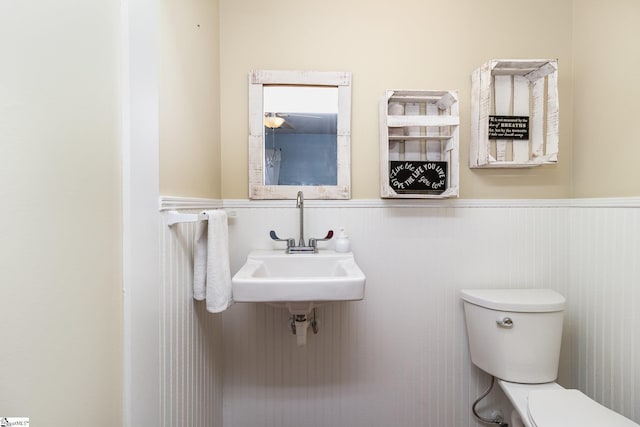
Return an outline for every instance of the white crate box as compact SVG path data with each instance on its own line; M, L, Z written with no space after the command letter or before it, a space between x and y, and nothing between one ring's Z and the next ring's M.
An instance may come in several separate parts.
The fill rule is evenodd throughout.
M490 60L472 73L471 135L470 146L470 168L524 168L557 163L559 142L559 113L557 74L558 68L556 59L532 59L528 60Z
M458 91L412 90L387 90L380 103L380 193L382 198L440 198L457 197L459 193L459 151L458 147L459 121Z

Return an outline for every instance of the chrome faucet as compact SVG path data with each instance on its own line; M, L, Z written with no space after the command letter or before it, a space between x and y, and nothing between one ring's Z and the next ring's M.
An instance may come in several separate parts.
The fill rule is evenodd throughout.
M299 210L299 231L300 235L297 247L294 238L280 239L272 229L270 232L270 237L276 241L283 241L287 242L286 253L318 253L317 242L329 240L333 237L333 230L329 230L327 234L324 238L309 238L308 243L308 247L305 243L304 236L304 197L302 191L298 191L296 201L296 206Z
M299 224L300 236L298 246L301 247L305 247L304 237L304 197L302 191L298 191L296 201L296 206L299 210Z

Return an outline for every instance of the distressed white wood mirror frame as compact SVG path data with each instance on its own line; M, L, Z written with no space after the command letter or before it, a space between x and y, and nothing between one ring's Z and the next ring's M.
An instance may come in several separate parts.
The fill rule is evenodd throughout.
M298 191L302 190L306 199L347 199L351 197L350 180L351 90L351 72L321 72L256 70L249 73L249 199L295 199ZM265 85L287 85L336 87L338 91L337 140L337 185L265 185L265 131L263 106L264 102L263 90Z

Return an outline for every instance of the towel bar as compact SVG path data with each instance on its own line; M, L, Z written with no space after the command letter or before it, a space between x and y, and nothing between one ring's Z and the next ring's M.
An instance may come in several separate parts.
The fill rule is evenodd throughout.
M193 222L200 221L208 219L205 213L183 213L173 210L167 212L167 225L170 227L176 223ZM236 211L228 211L227 213L228 217L236 217Z

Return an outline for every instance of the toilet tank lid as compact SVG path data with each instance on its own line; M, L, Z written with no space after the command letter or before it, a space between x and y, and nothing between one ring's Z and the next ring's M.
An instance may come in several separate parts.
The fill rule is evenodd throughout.
M494 310L516 312L552 312L564 310L565 299L562 295L555 291L550 289L465 289L461 291L461 297L463 300L476 305Z

